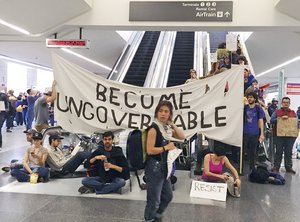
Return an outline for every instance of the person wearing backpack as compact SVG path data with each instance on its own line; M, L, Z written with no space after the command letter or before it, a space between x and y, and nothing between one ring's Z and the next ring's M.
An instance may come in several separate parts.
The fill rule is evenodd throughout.
M261 143L264 139L264 124L263 120L265 116L264 112L260 106L255 103L258 99L258 98L257 94L253 92L249 92L246 96L247 97L248 105L244 105L244 115L243 138L243 150L247 152L249 160L249 164L250 170L254 168L257 154L256 149L257 151L258 144L260 140Z
M146 149L148 154L145 169L145 173L147 180L147 201L144 213L145 221L155 221L162 217L162 215L171 201L173 196L170 178L167 178L167 156L169 151L175 149L174 143L170 141L172 137L182 140L186 138L182 130L177 127L172 121L173 107L169 101L160 101L155 110L155 119L151 126L148 128Z

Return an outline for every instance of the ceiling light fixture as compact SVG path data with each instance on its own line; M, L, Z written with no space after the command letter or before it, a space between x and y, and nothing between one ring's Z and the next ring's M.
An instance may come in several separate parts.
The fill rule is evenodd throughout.
M283 63L276 66L256 75L256 77L260 77L277 69L279 69L289 64L297 61L300 60L300 56L298 56L294 58Z
M2 59L8 61L9 61L20 64L27 66L36 68L41 69L48 71L52 71L51 72L54 70L48 67L43 66L32 63L26 62L19 60L11 58L6 56L0 55L0 59Z
M14 25L7 22L1 19L0 20L0 24L1 24L17 31L22 33L26 35L31 35L29 34L31 33L26 30Z
M113 69L107 66L97 62L81 55L70 50L71 49L62 48L60 48L64 51L77 57L87 61L101 67L110 71Z

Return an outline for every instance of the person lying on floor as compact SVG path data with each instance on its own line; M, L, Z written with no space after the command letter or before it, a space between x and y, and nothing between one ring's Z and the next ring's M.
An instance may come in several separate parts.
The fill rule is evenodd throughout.
M45 182L49 180L49 169L45 167L46 157L47 159L48 152L46 148L42 147L41 143L43 136L40 132L35 132L32 136L33 142L32 147L28 148L24 156L23 161L23 167L19 169L15 168L12 168L11 172L11 176L15 177L19 182L29 182L30 180L30 175L34 173L38 174L38 182Z
M117 146L113 146L114 134L110 131L108 131L103 134L103 146L99 146L99 148L93 152L90 158L87 163L89 177L84 178L82 181L83 186L78 190L81 194L88 193L104 194L116 192L119 192L122 187L125 186L125 180L129 179L130 175L129 168L127 160L124 155L121 147Z
M241 182L237 171L229 161L227 157L226 156L226 150L224 147L220 146L216 146L213 153L211 154L207 154L204 159L204 170L202 175L202 179L205 181L210 182L225 182L229 185L229 180L233 180L235 181L231 184L238 187L238 190L240 190ZM222 174L223 169L223 165L225 165L231 172L234 176L234 180L231 175L227 173ZM228 190L230 191L234 188L228 187ZM232 194L231 191L230 194Z
M90 157L91 153L88 151L81 151L77 152L74 156L70 155L65 156L60 146L59 146L63 137L61 137L58 133L54 133L49 136L49 143L50 147L48 147L48 151L47 164L50 166L51 170L55 172L54 177L58 177L70 174L73 174L76 170L84 161Z

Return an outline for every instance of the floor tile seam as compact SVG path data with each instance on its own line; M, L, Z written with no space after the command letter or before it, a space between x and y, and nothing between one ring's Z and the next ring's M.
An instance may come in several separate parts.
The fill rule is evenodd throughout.
M55 197L55 199L58 198L66 197L81 198L90 198L104 200L122 201L136 201L145 203L146 201L146 199L141 200L131 199L112 198L106 197L101 197L96 195L92 196L76 195L65 195L47 194L28 193L24 192L25 193L17 192L12 192L0 191L1 193L16 194L36 195L42 195ZM198 205L202 206L206 206L208 205L204 203L200 203L182 202L176 202L172 201L171 204L178 204L191 205L195 206ZM113 205L112 202L111 204ZM115 205L114 206L115 208Z

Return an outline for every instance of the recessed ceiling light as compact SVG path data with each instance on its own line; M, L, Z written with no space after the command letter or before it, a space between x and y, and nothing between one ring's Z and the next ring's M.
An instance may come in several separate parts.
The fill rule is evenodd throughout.
M260 77L277 69L279 69L287 65L297 61L300 60L300 56L298 56L294 58L278 65L271 68L263 72L256 75L256 77Z
M28 31L24 29L9 23L1 19L0 20L0 24L1 24L17 31L27 35L30 35L30 31L29 33Z
M27 66L41 69L49 71L53 72L52 71L54 70L48 67L43 66L32 63L26 62L19 60L11 58L6 56L0 55L0 59L3 59L4 60L13 62Z
M64 51L77 57L87 61L101 67L102 68L103 68L110 71L113 69L107 66L97 62L88 58L77 53L65 48L60 48Z

